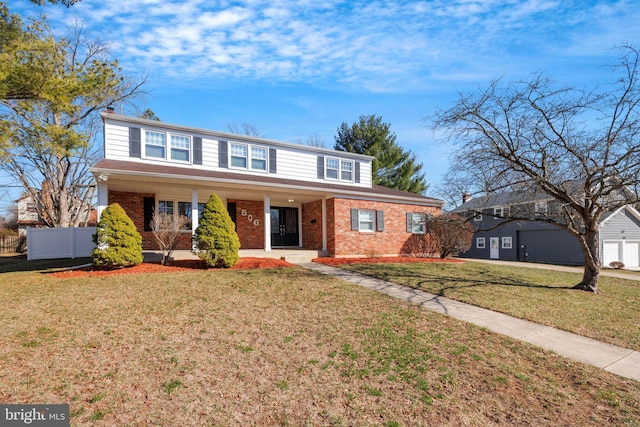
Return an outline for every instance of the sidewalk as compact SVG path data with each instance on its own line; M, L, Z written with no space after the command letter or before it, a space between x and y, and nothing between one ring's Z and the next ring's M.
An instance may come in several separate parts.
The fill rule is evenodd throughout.
M418 290L318 263L299 263L300 266L329 275L419 306L424 308L484 327L492 331L551 350L562 356L598 367L615 374L638 381L640 381L640 353L632 350L601 342L551 327L512 317L507 315L435 295Z

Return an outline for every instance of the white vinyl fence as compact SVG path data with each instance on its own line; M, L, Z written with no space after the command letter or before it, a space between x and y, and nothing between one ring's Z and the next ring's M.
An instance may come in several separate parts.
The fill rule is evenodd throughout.
M66 258L89 257L95 245L92 240L92 236L96 233L96 227L83 227L79 228L27 228L27 260Z

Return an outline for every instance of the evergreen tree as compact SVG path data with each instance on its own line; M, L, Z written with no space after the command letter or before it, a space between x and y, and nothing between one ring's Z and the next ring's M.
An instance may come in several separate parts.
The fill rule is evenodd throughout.
M203 212L194 236L194 240L198 255L201 259L205 260L207 264L213 267L223 267L227 268L235 265L239 257L238 251L240 247L240 242L233 222L227 210L220 199L216 194L212 194L204 207Z
M344 121L337 131L335 149L337 150L369 155L375 157L372 164L373 172L373 182L378 185L423 195L429 187L424 178L424 173L420 173L423 165L417 162L414 154L405 150L397 144L395 134L390 131L390 125L382 122L382 117L373 115L359 117L359 121L350 126Z
M94 242L97 246L93 251L92 255L94 264L100 266L122 267L138 265L143 262L142 247L142 239L133 222L119 204L115 203L110 205L102 212L100 220L97 226L97 232L93 238Z

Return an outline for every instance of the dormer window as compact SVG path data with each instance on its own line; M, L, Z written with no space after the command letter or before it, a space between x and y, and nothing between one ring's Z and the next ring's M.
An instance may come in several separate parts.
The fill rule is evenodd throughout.
M239 144L231 144L231 161L230 163L231 167L241 168L246 169L248 162L248 152L247 145Z
M354 162L349 160L343 160L336 158L327 157L325 160L325 175L326 179L333 180L347 181L352 182L353 180Z
M191 137L183 135L152 131L148 130L144 132L144 156L148 158L171 160L182 162L190 162L191 158ZM167 139L170 143L168 153L167 152ZM169 154L169 158L167 159L167 154Z
M190 160L190 138L186 136L175 135L171 135L171 159L180 161L189 162Z
M156 158L165 159L166 137L165 133L150 131L145 131L145 157L151 157Z
M328 179L332 179L337 180L338 178L339 163L339 159L333 158L327 158L326 161L326 178Z
M248 169L267 172L268 160L268 149L264 147L238 143L230 143L230 168Z

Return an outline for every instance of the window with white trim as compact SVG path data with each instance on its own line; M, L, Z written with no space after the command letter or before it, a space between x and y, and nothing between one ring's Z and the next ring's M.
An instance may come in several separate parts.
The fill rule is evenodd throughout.
M412 213L411 217L412 221L412 234L426 234L426 227L427 217L426 213Z
M161 132L149 131L145 131L145 151L144 156L149 157L164 159L166 158L166 134Z
M473 219L475 222L479 222L482 221L482 213L480 212L475 212L473 218Z
M485 238L483 237L479 237L477 238L476 239L476 248L480 249L484 249L486 247L485 244Z
M338 173L340 165L340 163L339 159L335 158L326 158L326 163L325 167L326 173L326 178L329 179L338 180Z
M158 200L157 212L161 214L173 215L177 216L181 215L189 218L183 229L186 231L190 231L192 227L192 203L190 202L171 200ZM199 217L201 219L205 203L198 203L198 209ZM177 211L175 208L177 205Z
M258 170L267 171L267 149L262 147L255 147L251 146L251 169Z
M512 247L512 237L502 237L502 248L505 249L511 249Z
M341 170L341 174L340 179L344 181L352 181L353 179L353 162L351 161L346 161L342 160L340 166Z
M246 169L248 164L248 149L247 145L243 144L239 144L231 143L231 147L230 154L231 158L230 165L231 167L240 168Z
M535 202L535 213L541 215L546 214L548 210L548 208L547 201L539 201Z
M359 223L359 232L375 232L375 224L376 210L358 210L359 217L358 215Z
M191 143L191 138L187 136L177 135L171 135L171 159L179 161L188 162L190 161Z
M509 208L508 206L506 207L495 207L494 210L494 214L495 218L503 218L509 216Z

